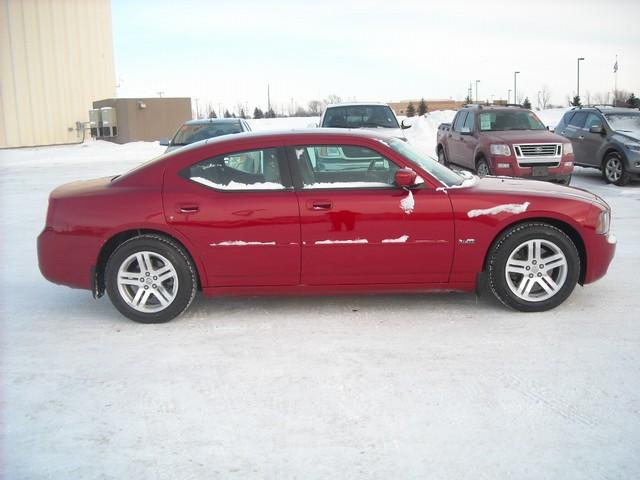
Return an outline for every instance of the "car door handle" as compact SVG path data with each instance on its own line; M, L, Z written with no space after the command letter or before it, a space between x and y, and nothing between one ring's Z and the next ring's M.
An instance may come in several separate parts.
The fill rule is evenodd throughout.
M329 200L315 200L307 202L307 208L313 210L328 210L332 208L332 202Z
M176 209L178 213L191 214L199 212L199 205L195 204L179 204Z

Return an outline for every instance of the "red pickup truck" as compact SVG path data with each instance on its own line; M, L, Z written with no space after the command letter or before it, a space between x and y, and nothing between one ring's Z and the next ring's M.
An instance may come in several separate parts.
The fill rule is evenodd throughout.
M565 184L569 184L573 170L574 160L572 144L565 138L550 132L532 111L518 106L492 106L470 105L458 111L452 123L443 123L438 128L436 153L440 162L446 165L453 164L476 171L479 176L496 175L518 177L529 177L539 180L547 180Z

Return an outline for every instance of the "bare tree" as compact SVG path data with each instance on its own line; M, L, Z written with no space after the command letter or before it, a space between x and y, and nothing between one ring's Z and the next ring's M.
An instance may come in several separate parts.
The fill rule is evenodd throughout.
M546 109L549 107L551 96L551 91L548 85L543 85L540 91L540 100L542 109Z
M341 97L335 94L329 94L325 100L325 104L332 104L341 103L342 101Z
M618 106L626 106L627 100L630 96L630 92L623 90L615 90L613 93L613 105Z
M592 96L590 91L588 89L585 93L585 105L591 105L592 103Z
M319 116L321 112L322 108L322 102L317 100L313 100L308 103L308 111L311 116Z
M608 104L609 100L609 92L603 93L599 92L593 96L594 102L597 104Z

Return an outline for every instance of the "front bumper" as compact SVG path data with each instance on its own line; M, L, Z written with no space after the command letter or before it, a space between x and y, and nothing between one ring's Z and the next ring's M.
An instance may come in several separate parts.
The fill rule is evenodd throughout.
M564 155L557 166L551 166L539 165L544 168L537 168L533 166L521 166L513 155L511 156L490 156L490 166L492 174L498 176L505 176L529 178L539 180L558 181L567 183L573 173L574 165L574 157L571 155Z

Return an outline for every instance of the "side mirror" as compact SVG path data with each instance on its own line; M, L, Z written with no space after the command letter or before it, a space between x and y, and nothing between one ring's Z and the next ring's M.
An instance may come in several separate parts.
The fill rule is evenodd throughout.
M602 134L604 130L602 126L603 125L594 125L589 128L589 132L591 133Z
M170 144L170 140L166 138L164 138L159 140L159 145L162 146L169 146Z
M416 172L408 168L403 168L395 171L395 183L398 187L405 188L411 187L415 182L417 176Z
M405 125L405 120L402 120L401 125L401 129L407 129L412 127L412 125Z

